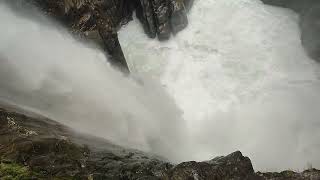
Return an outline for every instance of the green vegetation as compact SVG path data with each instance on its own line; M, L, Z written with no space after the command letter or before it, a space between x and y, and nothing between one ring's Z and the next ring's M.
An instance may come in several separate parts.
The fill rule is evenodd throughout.
M9 164L3 163L1 163L0 166L0 179L5 180L14 180L29 179L35 174L31 172L29 168L24 166L13 163L7 163Z

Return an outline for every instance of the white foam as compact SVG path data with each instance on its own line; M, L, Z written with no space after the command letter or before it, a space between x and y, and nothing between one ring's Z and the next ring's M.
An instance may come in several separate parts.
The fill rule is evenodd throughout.
M162 155L175 161L180 158L178 149L183 148L181 137L185 137L182 132L184 125L179 111L172 100L155 79L147 78L140 78L141 85L130 77L126 78L120 73L110 67L102 51L95 47L86 46L73 39L68 33L50 20L34 12L23 12L15 13L3 3L0 3L0 20L1 24L0 33L0 99L38 113L58 121L80 131L108 139L118 144Z
M167 42L160 42L156 40L151 40L144 35L141 27L137 20L131 23L120 32L120 40L131 69L144 75L160 77L163 83L184 114L184 118L188 125L187 132L192 138L190 159L204 160L217 155L226 154L238 149L246 155L250 156L256 168L260 170L273 170L303 168L309 163L316 167L320 168L320 127L319 116L320 98L319 65L307 57L301 45L297 14L289 10L266 6L256 0L209 0L196 2L189 16L190 24L186 29Z

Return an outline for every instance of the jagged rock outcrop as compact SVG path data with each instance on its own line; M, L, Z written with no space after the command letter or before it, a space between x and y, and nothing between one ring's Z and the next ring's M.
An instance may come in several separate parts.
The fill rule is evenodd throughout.
M254 172L251 162L249 158L242 155L241 152L238 151L226 156L217 157L209 161L203 162L188 162L182 163L178 165L171 169L169 175L172 180L186 180L190 179L205 180L211 179L214 180L225 179L244 180L248 179L259 178Z
M300 14L300 25L302 33L301 34L301 41L308 54L314 59L318 61L320 61L320 9L320 1L318 0L262 0L264 3L272 5L279 6L292 9L298 13Z
M98 39L102 40L102 44L114 65L121 68L122 71L128 72L128 67L118 39L117 32L121 26L131 20L133 12L136 11L136 14L142 25L147 35L152 38L158 37L160 40L164 40L168 39L172 33L175 34L187 26L188 22L186 14L185 2L188 9L191 7L193 0L5 0L9 4L15 6L18 4L25 3L27 8L28 4L32 4L38 7L44 12L50 16L53 16L67 26L71 31L84 37L101 37Z
M217 157L209 161L199 162L194 161L173 165L158 157L135 150L122 148L106 140L78 133L73 130L47 118L13 108L8 109L0 108L0 179L18 177L18 179L53 179L114 180L155 180L159 179L168 180L225 180L229 179L238 180L261 180L265 179L280 180L316 180L320 178L320 171L315 169L308 170L301 173L297 173L290 171L286 171L279 173L255 173L249 158L244 156L238 151L226 156Z

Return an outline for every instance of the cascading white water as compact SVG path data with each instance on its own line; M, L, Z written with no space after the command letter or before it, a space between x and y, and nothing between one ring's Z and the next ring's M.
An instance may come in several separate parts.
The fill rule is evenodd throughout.
M65 30L58 28L56 24L34 12L22 12L17 14L3 3L0 3L0 100L35 112L58 121L80 131L108 139L118 144L151 152L162 155L173 160L179 159L178 149L183 148L182 140L184 125L179 111L172 100L158 83L146 78L139 78L139 84L131 78L126 78L119 72L111 68L102 52L95 47L88 47L73 39ZM25 13L29 14L24 18Z
M319 65L306 56L300 44L297 15L291 11L264 6L258 0L202 0L196 2L190 16L190 26L168 42L147 39L138 22L131 22L120 34L121 42L132 70L146 76L153 76L160 79L183 113L183 121L177 107L156 80L143 78L142 85L131 79L124 77L108 65L101 51L83 45L45 18L31 17L23 17L0 3L0 19L1 25L0 34L0 99L37 112L84 132L109 139L119 144L153 152L173 160L202 160L240 150L252 159L257 170L277 170L291 168L304 168L308 162L319 168L320 160L318 153L320 149L320 125L318 121L320 100Z
M190 24L186 29L167 42L160 42L156 40L151 40L145 36L138 21L132 22L120 32L120 40L128 61L132 70L148 76L160 77L168 92L172 94L177 104L183 112L183 116L188 126L186 131L191 138L191 147L193 154L188 157L192 159L203 160L212 156L224 154L238 149L251 158L256 169L262 170L301 169L305 168L307 164L311 164L315 167L320 168L320 110L320 65L307 57L300 43L300 33L298 25L298 15L290 10L263 5L259 0L198 0L189 15Z

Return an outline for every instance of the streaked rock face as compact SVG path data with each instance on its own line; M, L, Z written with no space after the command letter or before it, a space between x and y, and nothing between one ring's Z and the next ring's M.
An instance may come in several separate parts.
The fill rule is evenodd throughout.
M149 37L154 38L157 36L161 40L169 39L171 33L176 33L186 27L188 23L186 15L186 10L184 2L181 0L144 0L140 0L140 3L137 3L137 16L142 23L146 33Z

